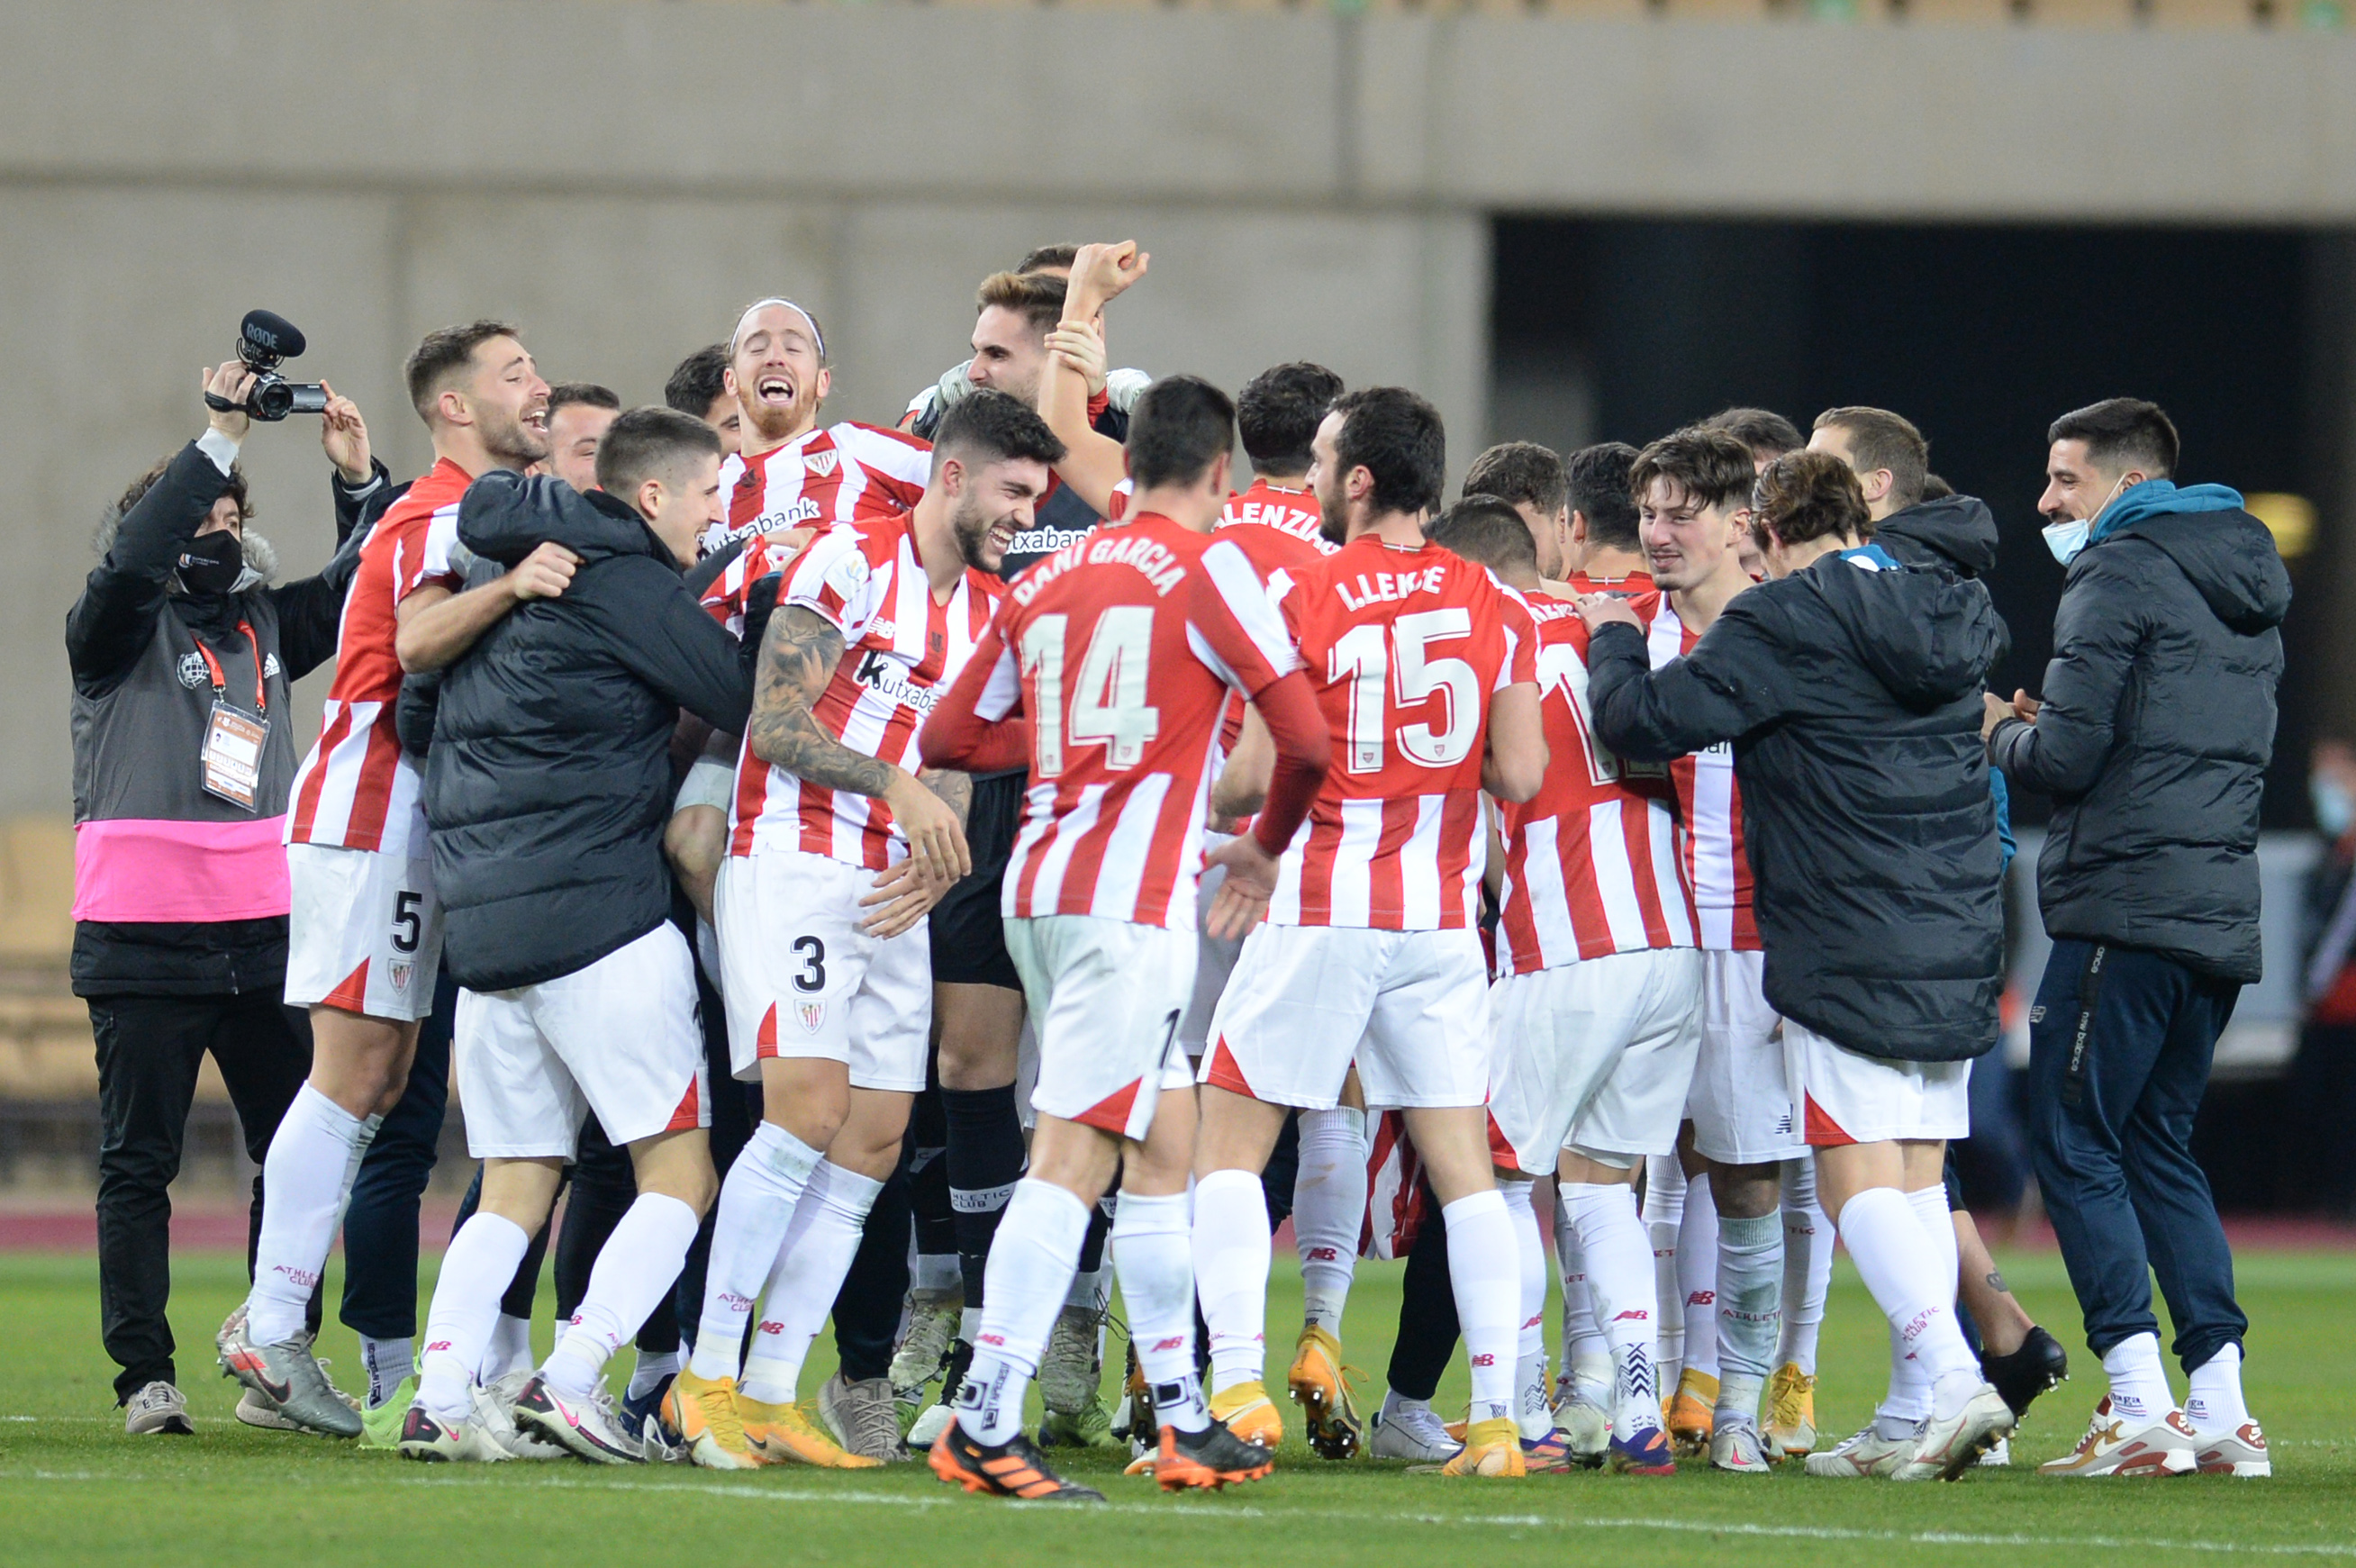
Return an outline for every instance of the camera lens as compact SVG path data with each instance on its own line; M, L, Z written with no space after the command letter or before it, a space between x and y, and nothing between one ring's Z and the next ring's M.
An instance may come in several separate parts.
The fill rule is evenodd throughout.
M247 399L249 417L261 422L283 421L294 409L294 389L281 377L266 372L256 377Z

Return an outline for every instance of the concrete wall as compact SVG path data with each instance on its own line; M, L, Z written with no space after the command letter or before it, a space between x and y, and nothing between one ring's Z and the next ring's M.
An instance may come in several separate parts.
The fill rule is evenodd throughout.
M1460 466L1485 433L1489 212L1494 209L2335 221L2356 220L2356 38L2323 36L1331 16L1282 11L650 3L647 0L396 0L333 7L276 0L0 0L0 458L17 486L0 534L14 567L0 583L0 813L65 808L67 682L57 635L100 507L146 462L200 428L197 367L225 356L241 313L265 305L305 328L313 349L295 368L358 397L392 467L414 472L426 447L398 392L399 360L426 328L482 314L517 318L551 376L603 380L637 402L756 293L790 292L824 316L838 364L834 413L884 420L962 351L974 282L1042 240L1137 235L1157 260L1111 324L1119 360L1235 382L1279 358L1320 358L1356 382L1401 380L1430 394L1448 415ZM305 421L257 432L247 448L266 531L297 572L325 559L324 467ZM323 682L313 678L294 715L307 736Z

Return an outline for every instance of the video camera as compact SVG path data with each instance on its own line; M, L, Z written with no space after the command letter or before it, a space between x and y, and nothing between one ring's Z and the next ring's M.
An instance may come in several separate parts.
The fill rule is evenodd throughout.
M302 356L307 341L298 328L273 313L259 309L248 312L242 320L237 348L241 360L256 373L243 408L251 419L261 422L279 422L294 413L322 414L327 405L327 393L321 384L290 382L275 371L284 360ZM209 407L224 413L238 406L208 392L205 400Z

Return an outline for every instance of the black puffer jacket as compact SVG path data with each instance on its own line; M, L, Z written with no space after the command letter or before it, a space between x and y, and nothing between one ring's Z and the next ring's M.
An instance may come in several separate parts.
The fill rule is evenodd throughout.
M1630 759L1661 761L1730 739L1742 800L1768 1000L1779 1012L1841 1045L1875 1058L1947 1061L1979 1056L1996 1043L2003 953L1999 847L1980 731L1980 685L2003 633L1984 585L1945 574L1895 566L1874 571L1831 554L1802 571L1741 593L1686 657L1651 674L1644 636L1628 628L1605 626L1590 646L1590 693L1599 737Z
M1874 542L1904 564L1944 568L1965 577L1985 577L1995 566L1998 536L1995 517L1986 503L1974 496L1950 495L1904 508L1875 524Z
M2039 864L2040 908L2049 934L2153 950L2210 975L2250 983L2261 978L2260 880L2255 853L2264 774L2271 758L2283 652L2278 628L2290 604L2290 580L2265 527L2240 510L2149 515L2122 525L2084 549L2070 565L2036 724L2005 721L1991 737L1991 755L2016 789L2046 791L2057 801Z
M631 942L670 918L671 883L659 842L672 799L669 745L681 705L732 734L745 725L753 687L733 639L685 590L676 561L633 510L602 492L584 496L556 479L495 473L476 481L460 505L458 537L495 573L552 540L582 559L563 596L519 605L444 674L424 784L436 886L446 910L445 965L461 984L478 991L506 990L569 974Z

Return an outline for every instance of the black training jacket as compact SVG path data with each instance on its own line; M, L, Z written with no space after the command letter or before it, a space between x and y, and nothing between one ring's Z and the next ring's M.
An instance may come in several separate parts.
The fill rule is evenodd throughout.
M2244 511L2164 513L2127 523L2085 548L2069 566L2037 722L2004 721L1991 738L1991 756L2016 789L2050 792L2056 802L2039 864L2040 904L2049 934L2152 950L2213 977L2252 983L2261 978L2260 880L2255 853L2264 774L2271 759L2283 650L2278 628L2290 604L2290 581L2266 528Z
M2003 959L1999 846L1980 730L1982 681L2004 633L1984 585L1941 572L1896 566L1869 571L1837 554L1740 594L1687 657L1651 673L1644 636L1626 627L1603 627L1590 646L1590 693L1599 738L1622 757L1654 762L1731 741L1763 946L1765 997L1780 1013L1845 1047L1876 1058L1929 1061L1976 1058L1996 1043Z
M1875 523L1873 540L1904 564L1943 567L1965 577L1985 577L1995 566L1999 534L1992 510L1978 498L1957 494L1915 503Z
M499 472L477 479L461 502L457 534L488 574L519 562L542 542L561 542L582 560L562 596L521 603L443 674L424 780L435 880L445 912L444 965L459 983L477 991L502 991L569 974L635 940L670 918L671 879L660 845L673 795L669 745L682 705L721 729L743 732L753 689L734 640L687 592L675 559L631 508L599 491L584 496L557 479Z

